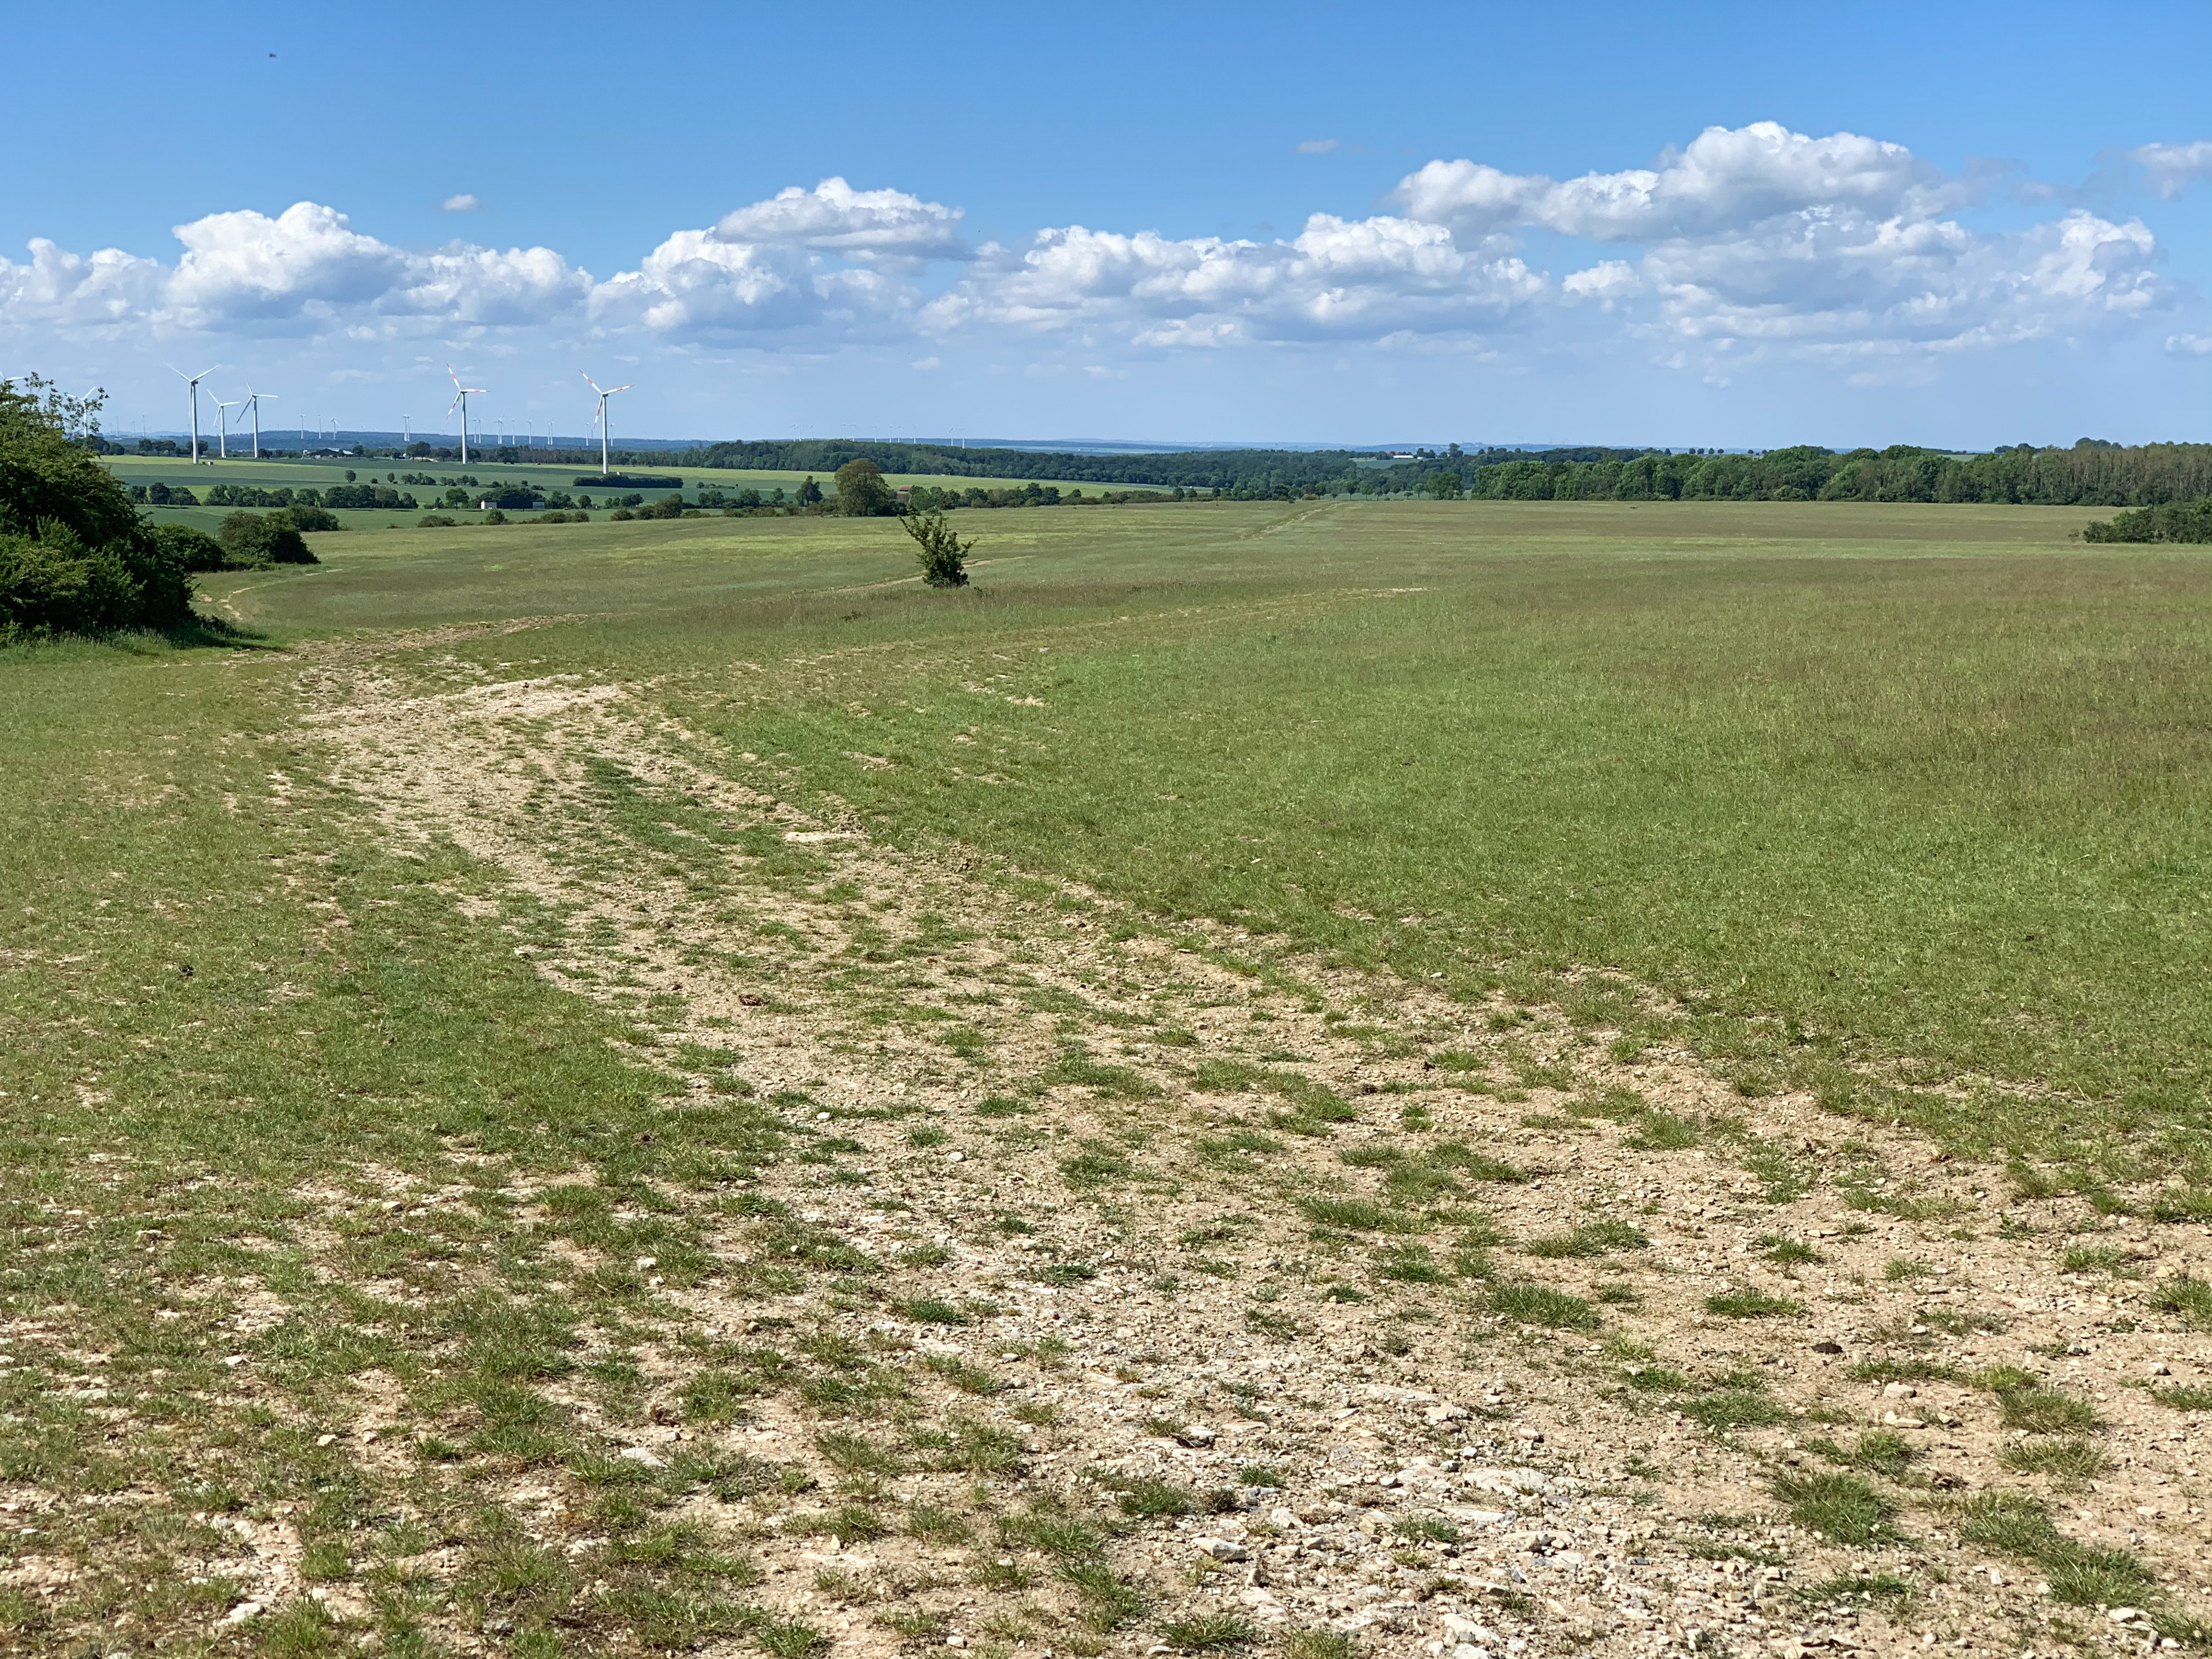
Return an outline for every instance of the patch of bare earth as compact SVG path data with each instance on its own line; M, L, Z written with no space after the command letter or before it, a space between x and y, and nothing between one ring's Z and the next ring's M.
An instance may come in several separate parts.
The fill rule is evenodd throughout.
M690 1103L766 1098L803 1133L738 1202L705 1211L717 1265L691 1284L645 1280L647 1411L599 1425L615 1455L652 1468L706 1449L774 1473L689 1499L690 1512L750 1549L765 1576L751 1599L858 1653L969 1647L1015 1653L1194 1650L1279 1641L1319 1656L1339 1634L1376 1653L1451 1656L1912 1650L2140 1651L2176 1641L2208 1598L2204 1430L2212 1353L2171 1292L2212 1273L2205 1226L2096 1213L2078 1199L2020 1200L1995 1172L1789 1096L1746 1100L1686 1053L1623 1045L1552 1010L1466 1006L1218 930L1165 929L1080 892L1046 901L809 816L627 686L578 678L402 683L367 654L318 666L316 731L396 839L459 846L559 919L557 943L528 949L555 982L630 1012L641 1053L689 1079ZM790 1386L746 1357L811 1343L848 1356L840 1386ZM526 1507L549 1546L584 1547L556 1471Z

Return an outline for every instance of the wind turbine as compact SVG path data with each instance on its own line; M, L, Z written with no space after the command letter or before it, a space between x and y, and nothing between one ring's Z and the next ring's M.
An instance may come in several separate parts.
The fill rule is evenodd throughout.
M191 393L191 463L197 466L200 459L200 444L198 398L198 389L200 380L209 373L213 372L213 368L201 371L199 374L187 376L170 365L173 372L187 380Z
M602 443L602 479L609 476L608 430L607 408L608 399L619 392L634 388L635 383L608 389L600 389L586 373L580 370L580 374L597 394L594 424L600 433Z
M459 409L461 418L460 465L468 465L467 438L468 434L468 417L466 398L471 395L488 395L487 388L469 388L463 386L449 363L448 372L456 389L456 395L449 409L449 414L456 408Z
M252 416L252 428L253 459L259 459L258 403L265 398L276 398L279 394L261 394L249 387L249 396L246 401Z
M243 400L233 400L226 401L211 399L218 410L219 457L227 460L227 411L229 408L240 406Z

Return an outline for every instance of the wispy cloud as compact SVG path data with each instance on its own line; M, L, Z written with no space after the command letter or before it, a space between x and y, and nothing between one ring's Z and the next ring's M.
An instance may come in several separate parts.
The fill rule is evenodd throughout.
M478 198L471 193L459 193L447 198L441 204L441 210L457 213L469 213L481 210L482 204Z
M1297 154L1315 155L1329 153L1340 148L1340 140L1333 137L1301 141L1295 147Z

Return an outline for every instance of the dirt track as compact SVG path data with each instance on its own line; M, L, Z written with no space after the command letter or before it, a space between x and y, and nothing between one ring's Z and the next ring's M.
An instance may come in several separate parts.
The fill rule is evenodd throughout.
M1085 893L1031 902L975 859L900 854L780 799L775 770L669 723L637 688L571 678L483 683L456 662L403 684L367 653L314 666L315 732L398 842L451 841L563 919L537 965L558 985L632 1012L652 1056L714 1099L714 1049L763 1096L805 1099L819 1141L763 1177L757 1194L889 1267L862 1296L836 1282L784 1289L751 1223L714 1218L720 1272L663 1297L680 1310L659 1352L651 1422L604 1429L646 1463L705 1441L845 1486L875 1520L837 1524L820 1492L694 1499L699 1516L743 1538L769 1575L756 1598L862 1652L996 1644L1014 1653L1136 1651L1224 1632L1343 1632L1382 1654L1795 1653L1819 1648L2139 1650L2159 1641L2140 1613L2063 1604L2033 1559L1961 1541L1989 1492L2028 1493L2075 1545L2133 1552L2158 1586L2131 1599L2175 1617L2212 1610L2203 1413L2160 1404L2150 1389L2212 1388L2212 1340L2159 1303L2161 1284L2212 1275L2212 1231L2017 1198L1999 1170L1946 1163L1923 1143L1783 1097L1745 1100L1685 1053L1616 1050L1613 1031L1547 1010L1463 1006L1218 930L1161 929ZM947 1450L771 1389L720 1419L687 1407L682 1328L710 1337L830 1332L901 1368L963 1442ZM1109 1590L1010 1521L1049 1502L1121 1524L1104 1558L1144 1610L1115 1626ZM1844 1475L1893 1510L1877 1541L1847 1547L1790 1521L1787 1482ZM538 1506L548 1542L574 1526L560 1492ZM2105 1250L2094 1271L2061 1271L2078 1247Z

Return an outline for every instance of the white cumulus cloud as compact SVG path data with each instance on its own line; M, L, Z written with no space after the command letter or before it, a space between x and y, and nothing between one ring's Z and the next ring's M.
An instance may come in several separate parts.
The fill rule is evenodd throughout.
M0 258L0 320L21 329L102 334L136 325L155 305L169 273L159 262L108 248L87 256L70 253L43 237L29 242L29 262L19 264Z
M842 177L830 177L809 191L793 185L770 198L731 212L717 222L713 234L721 240L739 245L784 245L822 251L860 262L964 259L969 252L958 231L963 211L891 189L856 191Z
M1537 227L1591 240L1644 240L1702 234L1796 210L1844 210L1881 216L1928 211L1957 199L1960 189L1904 146L1843 132L1815 139L1769 121L1737 129L1708 128L1682 150L1668 153L1656 168L1588 174L1560 182L1542 175L1514 175L1470 161L1432 161L1402 180L1395 195L1412 216L1485 231L1508 226Z
M1297 238L1265 242L1206 237L1172 240L1151 232L1126 234L1072 226L1042 232L1018 261L1006 258L974 275L927 309L928 325L940 330L992 323L1036 330L1101 325L1146 345L1220 345L1243 341L1382 337L1397 331L1494 326L1543 294L1547 283L1517 258L1493 259L1461 251L1445 228L1390 216L1352 220L1316 213Z
M1432 161L1401 179L1383 211L1361 217L1316 212L1291 237L1182 237L1066 223L1036 232L1024 248L967 242L960 209L893 188L860 189L837 176L733 209L707 228L677 229L605 282L548 247L400 246L357 228L335 207L302 201L275 215L240 209L179 225L173 264L112 249L81 255L36 240L24 264L0 258L0 329L10 336L200 333L325 339L367 356L382 343L444 331L586 331L683 346L696 342L824 348L860 343L1060 336L1091 361L1104 351L1326 343L1488 352L1510 336L1537 345L1612 349L1636 341L1657 362L1741 362L1770 354L1874 365L2127 325L2169 304L2153 233L2139 220L2074 209L2021 228L1977 227L1978 179L1948 173L1899 144L1844 131L1818 137L1765 122L1706 130L1650 166L1556 179L1463 159ZM2212 171L2212 143L2148 145L2126 154L2155 191L2171 197ZM1558 278L1532 264L1522 240L1539 231L1567 250ZM2174 335L2169 350L2198 352L2200 335ZM932 266L954 278L933 295L924 277Z
M1590 242L1639 244L1639 257L1603 260L1563 280L1562 295L1622 312L1660 334L1719 349L1789 349L1816 355L1940 350L2021 340L2131 318L2160 302L2152 236L2138 220L2120 224L2080 211L2019 233L1979 234L1955 218L1979 193L1974 179L1951 177L1901 145L1844 132L1817 138L1767 121L1737 129L1710 128L1654 167L1565 179L1504 172L1472 161L1433 161L1402 179L1394 197L1411 216L1496 243L1532 228Z
M351 229L346 216L324 205L302 201L273 219L252 210L216 214L174 228L185 250L163 290L163 307L187 327L276 325L307 316L334 319L343 310L370 306L404 280L408 261L401 250Z

